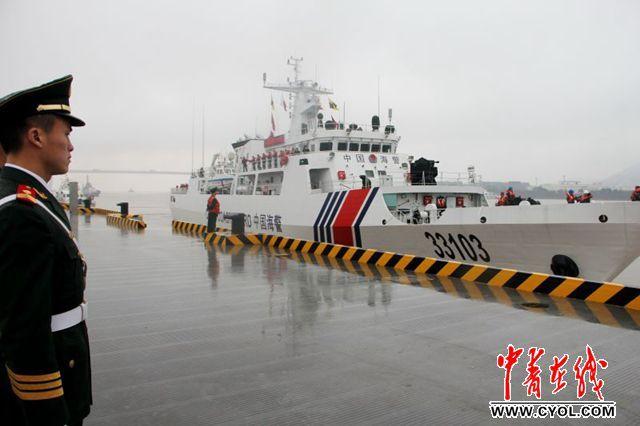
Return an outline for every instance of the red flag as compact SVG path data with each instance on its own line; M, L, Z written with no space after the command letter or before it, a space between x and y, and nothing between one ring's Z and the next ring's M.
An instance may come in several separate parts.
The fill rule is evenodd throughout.
M275 120L273 114L271 114L271 121L272 125L272 129L275 133Z

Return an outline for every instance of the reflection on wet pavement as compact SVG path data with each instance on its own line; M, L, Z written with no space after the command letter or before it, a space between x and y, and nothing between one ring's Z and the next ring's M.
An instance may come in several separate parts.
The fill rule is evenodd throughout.
M255 246L250 248L244 247L223 248L208 246L207 250L224 251L233 259L238 256L244 256L245 251L260 252L282 259L288 258L296 262L313 264L347 272L371 279L372 283L379 282L389 284L394 283L417 286L447 294L455 297L507 305L517 309L522 309L542 314L571 317L605 325L633 329L640 329L640 312L633 311L614 306L565 298L557 298L545 295L465 281L455 278L434 276L422 274L413 274L409 272L387 268L376 265L361 264L342 259L331 258L306 253L292 252L272 247ZM391 290L382 286L381 299L377 303L374 296L374 286L370 286L368 304L372 306L378 303L387 304L391 302Z

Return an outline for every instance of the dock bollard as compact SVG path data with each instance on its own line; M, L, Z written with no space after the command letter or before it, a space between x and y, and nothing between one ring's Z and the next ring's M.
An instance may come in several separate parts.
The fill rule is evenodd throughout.
M129 210L128 209L128 202L122 202L117 204L120 208L120 213L122 217L127 217L128 215Z
M231 220L231 234L237 235L244 234L245 217L245 213L230 213L224 215L224 219Z

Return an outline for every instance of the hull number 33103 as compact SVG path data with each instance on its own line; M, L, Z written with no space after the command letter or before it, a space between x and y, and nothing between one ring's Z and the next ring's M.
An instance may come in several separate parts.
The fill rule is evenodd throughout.
M460 234L455 235L450 233L442 234L437 232L433 234L429 232L424 232L425 237L433 243L433 248L436 255L441 258L447 257L456 261L458 255L462 261L468 260L490 262L491 259L489 254L482 244L479 238L472 234L468 236Z

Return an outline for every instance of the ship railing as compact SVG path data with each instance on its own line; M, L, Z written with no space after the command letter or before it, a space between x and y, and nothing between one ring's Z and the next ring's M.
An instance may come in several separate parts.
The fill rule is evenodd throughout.
M317 127L316 130L321 131L321 130L330 131L345 131L347 134L361 132L378 132L385 135L394 135L396 131L394 124L381 124L376 126L369 124L347 123L326 120L322 125Z
M461 185L474 184L479 183L473 178L471 178L463 172L443 172L438 174L435 178L431 175L425 172L419 172L417 173L406 173L405 176L406 181L411 185L434 185L438 184L457 185Z
M177 188L171 188L171 194L186 194L188 191L188 187L181 187Z
M439 219L442 215L446 209L437 209L435 210L426 210L422 212L427 214L423 215L425 216L420 215L420 216L415 215L411 212L399 211L398 209L390 212L401 222L405 224L412 224L416 225L433 223Z

